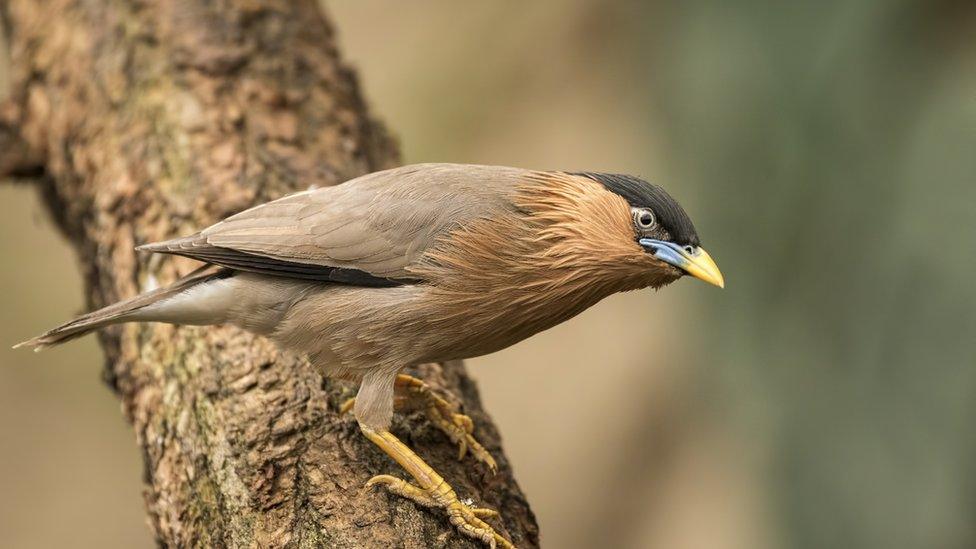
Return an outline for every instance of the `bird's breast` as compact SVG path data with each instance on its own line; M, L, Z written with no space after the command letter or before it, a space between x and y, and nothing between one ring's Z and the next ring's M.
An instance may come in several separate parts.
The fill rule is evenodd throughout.
M612 293L614 289L598 284L567 284L558 286L547 283L503 283L481 286L476 291L460 292L434 287L426 289L426 298L421 302L423 323L427 325L428 333L437 334L437 340L429 343L430 354L423 359L429 361L469 358L498 351L567 320L580 313Z

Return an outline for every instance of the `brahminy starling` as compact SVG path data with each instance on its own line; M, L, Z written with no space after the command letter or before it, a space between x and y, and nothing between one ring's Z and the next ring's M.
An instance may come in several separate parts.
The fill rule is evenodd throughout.
M233 324L307 356L310 364L329 376L358 381L358 395L342 408L352 410L365 436L406 470L414 482L383 474L368 481L429 508L441 508L459 531L492 546L512 546L485 521L497 513L464 504L445 480L388 430L396 403L421 404L439 429L493 470L496 462L474 437L472 422L420 380L401 373L404 368L424 363L470 358L502 349L569 319L615 292L662 287L688 274L721 287L725 283L684 209L660 187L632 176L591 172L536 171L506 167L450 164L421 164L372 173L339 185L300 192L244 211L190 236L138 247L140 251L187 256L205 264L175 283L90 313L24 343L37 349L58 344L105 326L125 322L160 322L195 325Z

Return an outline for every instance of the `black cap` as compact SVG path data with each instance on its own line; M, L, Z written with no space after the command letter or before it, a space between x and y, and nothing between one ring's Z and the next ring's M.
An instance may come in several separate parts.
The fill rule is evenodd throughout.
M668 233L676 244L684 245L699 246L700 242L697 232L690 218L681 206L662 188L636 177L622 174L613 174L594 172L579 172L570 174L587 177L600 183L610 191L621 196L633 207L652 209L659 223Z

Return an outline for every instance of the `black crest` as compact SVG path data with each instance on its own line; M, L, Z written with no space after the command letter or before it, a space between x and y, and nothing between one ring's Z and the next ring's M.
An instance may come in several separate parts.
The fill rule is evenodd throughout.
M624 198L632 207L649 208L654 212L660 225L670 234L673 241L678 244L697 246L701 244L693 223L682 207L661 187L635 177L627 175L590 172L578 172L571 174L587 177L602 184L606 188Z

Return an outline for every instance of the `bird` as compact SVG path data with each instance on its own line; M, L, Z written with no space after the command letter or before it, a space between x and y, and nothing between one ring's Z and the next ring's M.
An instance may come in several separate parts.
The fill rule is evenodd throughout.
M422 380L402 373L405 368L419 364L471 358L498 351L567 320L614 293L668 285L686 274L723 288L724 277L702 245L688 213L661 187L634 176L600 172L543 171L499 166L433 163L405 166L367 174L338 185L299 192L244 210L192 235L137 247L137 251L184 256L204 264L176 282L84 315L16 346L42 350L116 323L157 322L187 325L231 324L274 341L281 347L302 354L326 376L359 382L358 392L340 410L353 413L363 435L405 469L412 482L390 475L377 475L367 482L430 509L441 509L455 528L489 546L514 547L485 520L498 516L495 510L472 507L460 499L449 483L389 430L395 406L414 406L426 411L433 423L473 458L494 471L495 461L474 436L473 422Z

